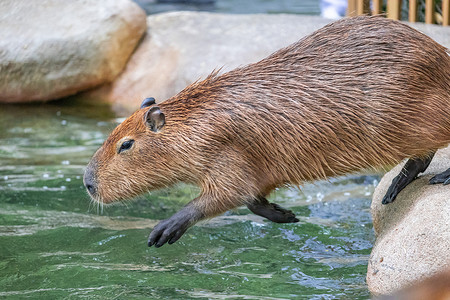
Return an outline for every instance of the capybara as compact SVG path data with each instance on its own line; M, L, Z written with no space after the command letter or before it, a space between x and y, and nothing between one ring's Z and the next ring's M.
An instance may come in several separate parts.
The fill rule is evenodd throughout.
M84 182L93 200L105 203L109 203L181 182L197 185L202 189L200 195L171 217L160 222L150 234L148 245L160 246L177 241L187 229L199 220L212 217L244 204L253 212L276 222L298 222L292 212L266 200L266 196L275 188L290 184L299 185L305 182L372 168L391 166L409 158L401 173L395 178L383 200L385 204L393 201L399 192L421 172L426 169L436 150L450 144L450 58L448 50L423 34L400 22L378 17L363 16L343 19L328 25L295 43L272 54L261 61L241 67L220 75L215 71L204 80L192 84L175 96L157 105L152 98L145 99L140 108L116 128L93 157L85 172ZM450 183L450 169L430 179L432 183Z

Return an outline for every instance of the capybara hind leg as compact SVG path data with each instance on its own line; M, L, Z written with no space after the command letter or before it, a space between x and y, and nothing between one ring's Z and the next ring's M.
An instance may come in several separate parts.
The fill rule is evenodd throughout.
M450 184L450 168L445 171L441 173L436 175L430 179L429 183L432 184L437 184L442 183L445 185Z
M259 215L268 219L271 221L278 223L294 223L300 221L296 217L294 213L290 210L285 209L275 203L270 203L265 197L259 197L254 201L246 206L255 214Z
M148 241L148 246L150 247L154 245L159 248L167 242L171 244L177 241L186 231L189 227L193 225L204 217L202 212L196 207L191 203L187 204L183 209L176 213L171 217L167 219L163 220L155 226L150 235Z
M393 202L398 194L410 183L416 178L419 173L424 172L430 163L434 155L434 152L425 158L409 159L404 166L401 171L393 180L387 192L382 201L382 204L388 204Z

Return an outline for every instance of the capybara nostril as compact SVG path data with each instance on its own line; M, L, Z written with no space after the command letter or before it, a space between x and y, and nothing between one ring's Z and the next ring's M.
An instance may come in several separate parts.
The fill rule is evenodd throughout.
M95 196L95 195L97 191L96 184L94 178L94 174L92 170L88 167L85 172L83 179L83 182L86 188L91 196Z
M95 195L96 191L95 187L94 186L94 185L87 183L85 183L85 186L89 193L93 196Z

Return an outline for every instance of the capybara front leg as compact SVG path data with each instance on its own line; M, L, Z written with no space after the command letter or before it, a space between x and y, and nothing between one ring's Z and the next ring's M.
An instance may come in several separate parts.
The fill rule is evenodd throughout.
M271 221L278 223L294 223L300 221L296 217L294 213L290 210L285 209L275 203L270 203L266 198L262 197L258 197L251 203L246 205L255 215L259 215L268 219Z
M430 179L429 183L432 184L437 184L442 183L445 185L446 185L450 184L450 168L445 171L441 173L436 175Z
M192 202L187 204L184 208L173 215L173 216L158 223L152 231L149 237L148 242L149 247L155 245L155 247L160 247L166 243L171 244L177 241L186 231L190 227L203 218L204 218L203 214Z
M387 192L382 201L382 204L387 204L392 203L400 192L410 183L416 178L419 173L424 172L430 163L434 155L434 152L427 157L423 158L409 159L404 166L401 171L393 180Z

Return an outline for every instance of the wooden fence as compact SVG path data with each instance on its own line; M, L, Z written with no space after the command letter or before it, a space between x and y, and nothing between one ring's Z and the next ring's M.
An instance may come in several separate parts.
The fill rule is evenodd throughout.
M402 0L386 0L386 12L382 11L383 0L372 0L372 4L369 0L348 0L347 15L352 16L367 14L377 14L386 13L388 18L399 20L401 15ZM450 26L450 0L442 0L442 14L436 13L435 9L436 5L434 0L425 0L425 23L432 24L440 23L444 26ZM417 22L418 16L418 0L409 0L408 19L411 22Z

